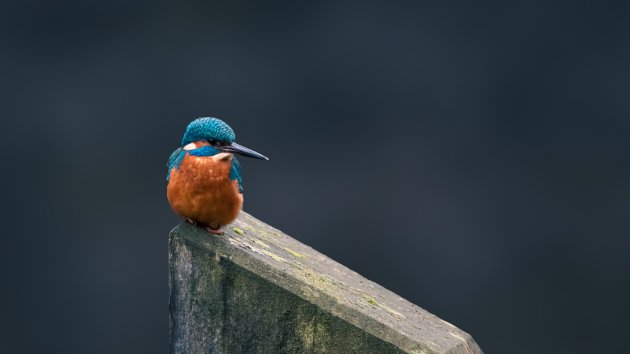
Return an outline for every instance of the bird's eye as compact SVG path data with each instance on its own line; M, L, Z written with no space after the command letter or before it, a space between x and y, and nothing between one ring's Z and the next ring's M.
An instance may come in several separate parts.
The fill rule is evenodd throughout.
M212 145L216 145L217 141L213 139L209 139L211 140L208 140L208 143Z
M226 141L221 141L220 144L222 146L226 146L230 144Z

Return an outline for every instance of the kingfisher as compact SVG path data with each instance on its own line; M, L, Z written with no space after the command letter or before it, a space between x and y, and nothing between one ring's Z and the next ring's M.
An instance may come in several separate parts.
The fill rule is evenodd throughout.
M181 142L181 146L170 155L167 166L167 198L173 211L191 224L206 228L209 232L217 235L224 234L219 228L230 223L235 219L242 208L243 200L243 189L240 165L234 154L264 160L269 160L264 155L240 145L235 142L235 134L231 127L220 119L211 117L204 117L193 120L187 127Z

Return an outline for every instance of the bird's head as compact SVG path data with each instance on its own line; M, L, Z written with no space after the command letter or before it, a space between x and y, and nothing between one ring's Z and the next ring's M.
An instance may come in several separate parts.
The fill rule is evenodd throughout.
M199 142L207 144L222 152L236 154L257 159L268 160L265 156L255 151L240 145L235 142L235 134L231 127L218 118L206 117L196 119L189 124L182 140L182 146L186 146L190 144Z

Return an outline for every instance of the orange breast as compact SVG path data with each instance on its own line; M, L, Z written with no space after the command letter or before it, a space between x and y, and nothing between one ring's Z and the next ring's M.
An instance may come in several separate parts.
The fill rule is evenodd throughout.
M215 229L230 223L234 220L242 208L243 198L241 192L239 194L237 181L229 179L231 163L231 154L220 158L214 157L199 157L186 154L179 167L171 171L167 188L167 197L171 207L178 215L193 220L202 226L206 226Z

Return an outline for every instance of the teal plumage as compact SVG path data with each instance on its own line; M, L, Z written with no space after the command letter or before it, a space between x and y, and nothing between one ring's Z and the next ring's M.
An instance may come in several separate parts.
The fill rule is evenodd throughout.
M223 121L217 118L209 117L204 118L198 118L189 124L182 139L181 145L184 146L192 142L208 139L210 134L212 139L229 143L235 142L235 132Z
M172 168L178 168L182 161L185 155L185 152L182 147L179 147L171 154L167 163L167 167L168 171L167 172L166 181L168 182Z
M230 174L229 178L232 180L237 180L238 184L239 192L243 194L243 189L241 173L241 168L240 163L236 157L232 157L231 165Z

